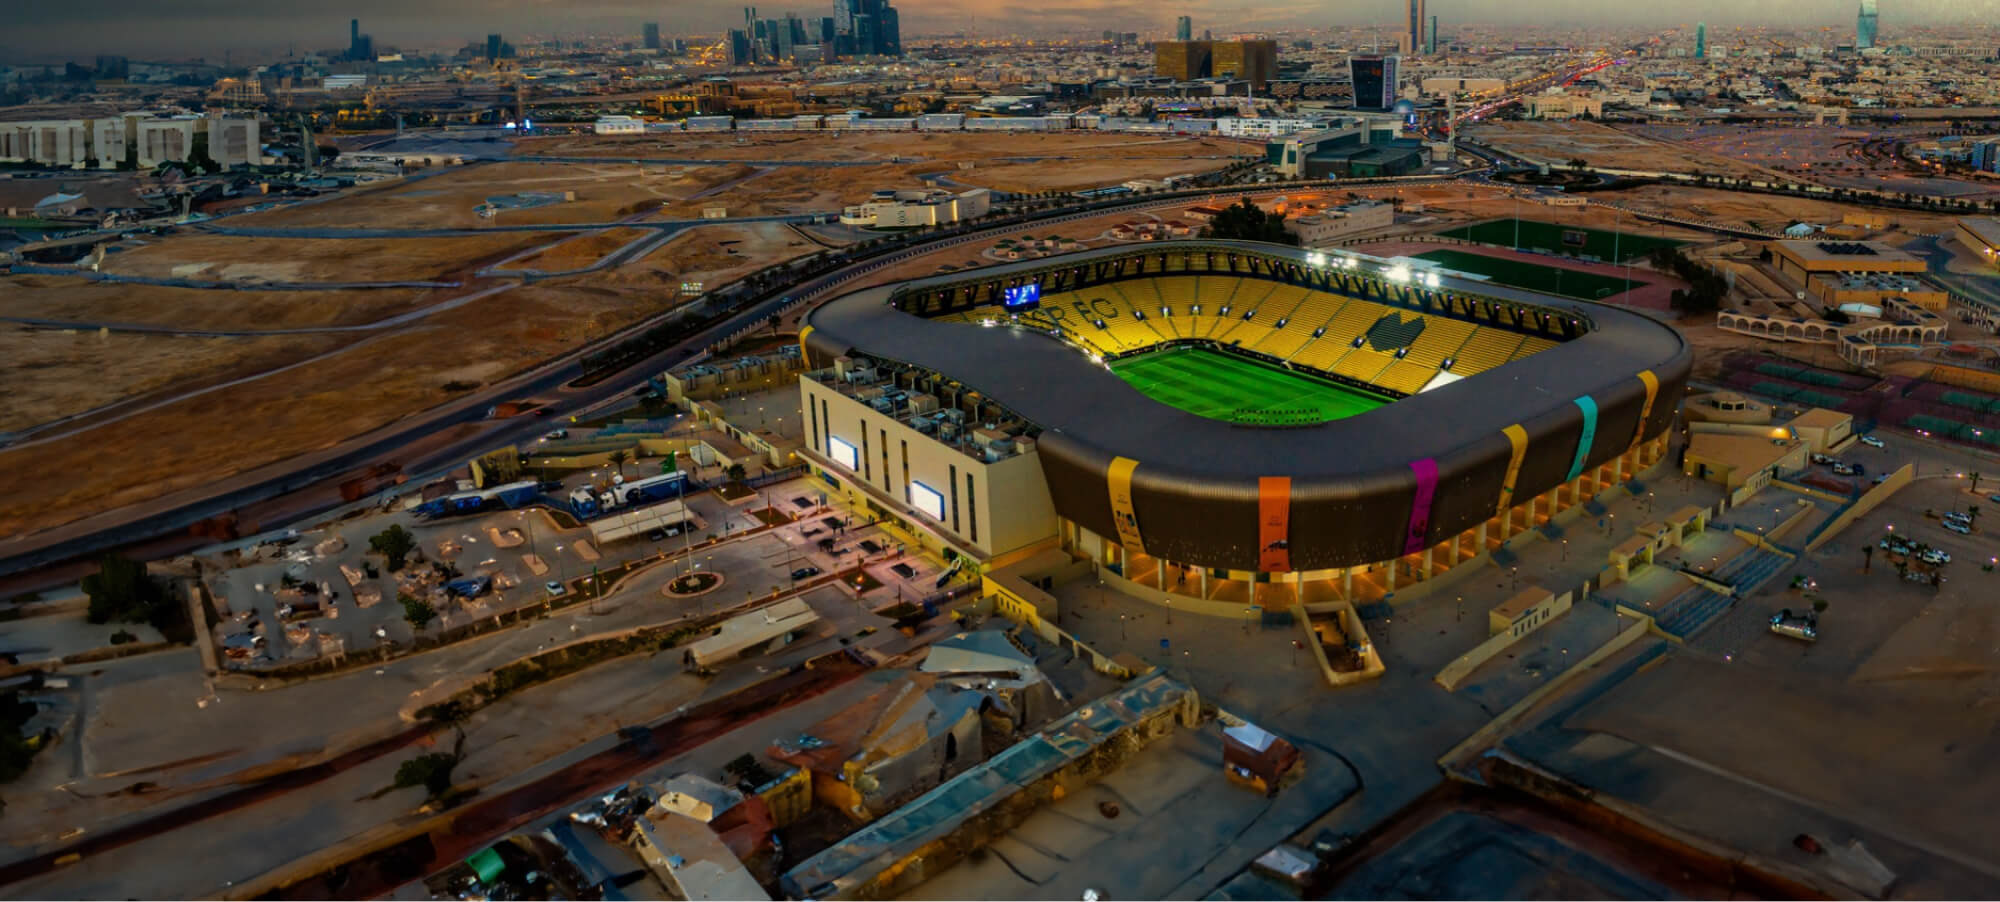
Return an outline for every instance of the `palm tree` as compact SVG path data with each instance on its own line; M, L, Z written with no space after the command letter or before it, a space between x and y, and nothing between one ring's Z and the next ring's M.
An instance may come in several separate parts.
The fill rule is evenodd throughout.
M1874 550L1874 545L1863 545L1864 555L1864 573L1870 572L1872 568L1872 554Z
M630 452L624 449L618 449L611 452L607 457L608 462L617 468L618 475L622 480L623 474L623 465L632 458Z

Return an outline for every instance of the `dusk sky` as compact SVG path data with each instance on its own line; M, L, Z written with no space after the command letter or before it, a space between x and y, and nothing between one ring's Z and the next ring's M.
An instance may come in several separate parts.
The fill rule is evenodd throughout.
M659 21L667 32L715 32L740 20L741 0L362 0L310 5L240 0L0 0L9 9L0 32L0 61L43 62L108 53L165 59L294 46L299 50L344 46L347 18L357 15L380 46L428 46L447 41L472 41L493 30L510 35L629 30L636 33L640 22ZM1141 0L898 0L907 34L974 29L981 33L1076 31L1109 28L1154 33L1169 29L1176 14L1194 15L1197 28L1230 31L1393 22L1397 0L1175 0L1166 4ZM1685 0L1667 6L1586 0L1432 0L1430 8L1450 29L1450 22L1511 23L1573 21L1583 24L1675 26L1706 20L1711 26L1762 23L1837 25L1853 21L1854 0ZM1886 36L1900 24L1990 23L2000 0L1881 0L1881 22ZM830 14L832 0L761 0L760 14Z

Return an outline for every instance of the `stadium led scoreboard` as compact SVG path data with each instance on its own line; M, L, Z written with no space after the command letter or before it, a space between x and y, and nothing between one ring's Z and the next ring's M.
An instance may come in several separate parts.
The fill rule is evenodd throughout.
M1003 293L1003 308L1010 312L1019 312L1036 309L1039 305L1041 294L1041 284L1032 282L1023 285L1006 288Z

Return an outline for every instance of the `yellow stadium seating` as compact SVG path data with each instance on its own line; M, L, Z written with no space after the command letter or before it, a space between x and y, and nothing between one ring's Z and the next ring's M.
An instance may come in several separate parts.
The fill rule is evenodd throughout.
M1333 373L1372 383L1390 364L1396 362L1392 354L1364 347L1351 349L1334 364Z
M1434 370L1447 358L1456 354L1477 327L1471 322L1434 316L1425 317L1425 329L1412 344L1409 352L1405 357L1405 362L1427 366Z
M1045 296L1041 309L1017 315L1023 327L1052 332L1060 329L1069 340L1088 351L1104 355L1127 354L1177 339L1205 339L1271 355L1301 366L1362 381L1397 394L1415 394L1435 377L1446 358L1455 360L1452 372L1464 378L1553 347L1557 341L1439 316L1421 315L1358 299L1346 298L1264 280L1228 275L1173 272L1165 277L1130 280ZM1405 320L1421 319L1425 326L1399 360L1390 352L1352 344L1392 309ZM1009 319L997 309L983 308L935 317L939 321L969 323ZM1099 299L1117 312L1097 328L1094 315L1076 307Z
M1407 358L1391 364L1374 379L1375 384L1383 388L1406 394L1415 394L1435 376L1438 371L1436 364L1428 365L1412 362Z
M1517 333L1483 326L1477 328L1457 354L1457 361L1451 370L1458 376L1471 376L1509 362L1522 343L1523 336Z

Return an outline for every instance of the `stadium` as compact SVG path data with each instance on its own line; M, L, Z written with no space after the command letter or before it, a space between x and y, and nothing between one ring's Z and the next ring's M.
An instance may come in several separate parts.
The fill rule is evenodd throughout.
M999 566L1057 547L1129 586L1207 600L1281 607L1300 602L1378 600L1440 576L1647 470L1663 456L1692 358L1674 329L1626 309L1517 290L1412 262L1242 242L1199 240L1111 248L864 289L816 308L800 333L811 368L801 382L807 430L803 453L823 483L919 542L982 566Z

